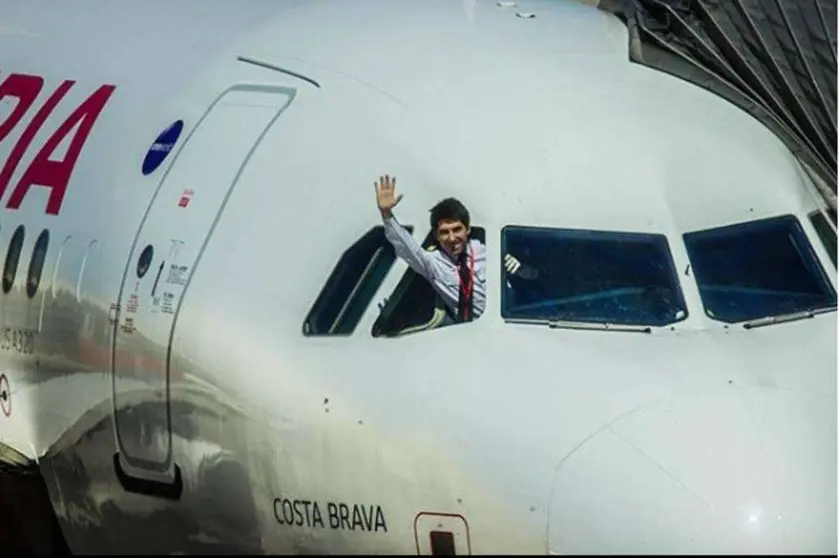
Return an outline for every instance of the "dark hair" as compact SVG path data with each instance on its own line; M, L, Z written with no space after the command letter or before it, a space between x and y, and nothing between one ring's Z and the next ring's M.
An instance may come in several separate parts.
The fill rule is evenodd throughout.
M441 220L461 221L467 228L470 226L470 217L469 212L465 206L458 200L450 197L438 202L430 211L430 225L432 230L436 232L438 226Z

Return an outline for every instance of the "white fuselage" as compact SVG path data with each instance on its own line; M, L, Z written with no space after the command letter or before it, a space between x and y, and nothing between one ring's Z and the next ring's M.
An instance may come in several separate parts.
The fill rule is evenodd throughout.
M431 531L452 531L457 553L836 553L836 313L754 329L716 321L705 312L682 234L781 215L795 215L835 290L835 269L809 218L822 204L805 173L776 137L738 108L688 83L628 62L626 28L615 18L579 3L523 1L509 10L491 2L252 2L215 2L81 4L0 2L0 85L11 73L40 76L44 84L29 109L3 134L17 101L0 97L0 163L14 166L0 200L0 253L4 258L16 227L26 228L12 290L0 294L0 320L13 341L2 345L0 367L10 383L12 413L0 416L0 442L39 462L63 533L73 552L430 553ZM302 324L344 251L380 221L371 183L384 172L397 176L404 199L395 211L421 241L428 232L428 207L452 194L471 208L473 224L487 231L487 309L474 323L391 338L370 335L382 300L391 294L408 268L398 260L387 273L350 335L303 336ZM509 225L652 233L666 236L688 317L650 332L584 331L505 322L501 314L501 231ZM77 107L102 86L112 86L72 168L63 197L49 214L52 175L38 174L16 209L9 202L40 150ZM44 228L50 233L42 278L34 297L27 296L27 273L36 238ZM66 79L74 82L24 147L17 149L35 115ZM142 173L147 152L170 149L160 132L180 120L184 128L157 169ZM146 245L154 248L146 270L137 272ZM49 158L66 158L66 137Z

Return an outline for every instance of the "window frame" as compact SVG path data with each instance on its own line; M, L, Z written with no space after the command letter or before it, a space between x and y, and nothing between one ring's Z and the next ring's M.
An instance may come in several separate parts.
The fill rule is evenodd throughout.
M719 234L723 231L737 229L753 229L771 222L779 224L785 221L792 224L792 229L803 242L806 254L801 253L801 247L794 245L794 247L802 259L802 265L809 267L805 259L808 255L815 271L818 275L817 280L827 287L829 295L835 300L837 296L837 292L830 280L827 271L817 253L814 244L806 233L802 222L796 215L789 213L704 229L700 229L683 233L682 238L686 254L691 266L699 297L699 301L706 317L716 322L730 325L755 321L769 316L756 316L730 320L711 314L712 310L708 308L703 292L703 288L697 273L697 268L691 255L691 249L688 242L688 237L704 233L714 233ZM799 310L803 312L808 310Z
M401 332L392 332L386 333L382 330L388 325L387 322L398 308L398 305L414 285L416 280L426 280L418 273L409 266L407 268L391 292L387 295L385 304L379 309L379 313L371 327L370 334L375 338L385 338L398 337ZM434 243L434 238L433 231L429 231L425 238L420 245L425 250Z
M301 331L304 337L311 338L336 337L346 337L354 334L364 315L375 298L376 294L395 263L397 258L394 248L384 235L384 225L376 225L369 228L342 251L306 314L301 325ZM328 309L327 302L336 295L335 291L339 284L339 279L346 269L350 253L372 235L380 235L381 242L361 270L346 299L330 322L330 326L327 331L313 331L322 313ZM356 319L349 324L343 323L346 313L351 306L358 303L362 304ZM385 258L385 267L379 270L378 279L373 273L377 268L377 259ZM370 293L363 298L358 298L363 291Z
M637 327L642 326L654 328L671 327L688 319L691 313L685 294L680 275L676 266L674 254L667 235L663 233L594 229L507 224L502 227L500 233L500 248L501 260L499 268L500 306L500 313L503 320L509 323L526 323L552 321L547 319L535 318L521 318L508 315L507 305L506 270L503 263L504 256L507 252L507 233L511 230L538 231L565 234L571 233L575 238L586 237L594 238L601 237L634 239L645 238L663 240L663 245L667 255L667 271L676 289L675 294L680 305L679 309L685 314L679 318L662 325L642 324L625 324L621 322L600 322L563 318L559 321L583 324L599 324L608 323L618 326Z

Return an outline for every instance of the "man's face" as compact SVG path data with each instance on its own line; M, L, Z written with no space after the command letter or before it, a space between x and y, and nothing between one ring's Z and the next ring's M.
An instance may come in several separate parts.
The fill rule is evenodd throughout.
M460 221L448 220L441 220L438 224L436 234L437 243L451 256L456 259L462 254L466 246L468 235L471 230Z

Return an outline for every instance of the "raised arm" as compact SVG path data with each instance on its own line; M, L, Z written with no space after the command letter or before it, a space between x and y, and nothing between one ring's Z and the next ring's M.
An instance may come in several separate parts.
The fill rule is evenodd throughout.
M397 196L395 192L395 179L385 175L374 185L376 192L377 205L383 219L385 235L389 242L393 245L396 255L405 261L413 270L429 280L433 277L434 270L433 261L431 257L408 231L398 223L392 211L402 198L401 194Z

